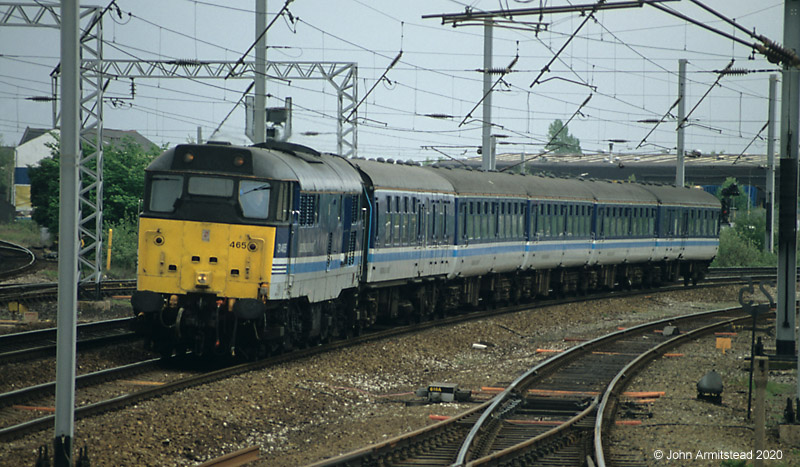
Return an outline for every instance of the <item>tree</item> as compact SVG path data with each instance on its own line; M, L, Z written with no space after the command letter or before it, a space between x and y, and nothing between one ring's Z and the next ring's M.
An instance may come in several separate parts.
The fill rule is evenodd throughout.
M548 132L549 143L544 148L554 154L583 154L580 145L580 140L569 133L568 128L562 121L557 119L550 124Z
M55 237L59 232L59 178L60 174L58 145L51 147L51 156L40 161L38 167L29 167L28 173L31 185L31 204L33 208L32 219L39 225L47 228Z
M139 200L144 196L144 169L162 150L154 146L145 150L131 138L124 138L122 142L104 147L104 168L103 215L104 223L113 224L130 221L135 218L138 213ZM29 174L31 181L31 201L33 208L32 217L38 224L48 228L52 233L58 232L59 201L59 164L60 152L57 144L52 149L52 156L41 160L38 167L30 167ZM87 197L93 197L94 193L89 193Z

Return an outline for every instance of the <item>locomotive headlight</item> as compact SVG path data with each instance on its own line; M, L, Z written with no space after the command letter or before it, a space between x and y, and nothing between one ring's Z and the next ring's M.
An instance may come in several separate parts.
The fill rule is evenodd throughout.
M200 272L196 274L196 287L201 288L205 288L209 287L212 279L212 274L208 272Z

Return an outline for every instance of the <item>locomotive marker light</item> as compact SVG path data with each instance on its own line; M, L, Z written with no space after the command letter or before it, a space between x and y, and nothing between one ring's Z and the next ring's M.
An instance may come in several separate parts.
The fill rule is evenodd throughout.
M196 286L199 288L206 288L210 287L211 279L212 275L208 272L199 272L196 276Z

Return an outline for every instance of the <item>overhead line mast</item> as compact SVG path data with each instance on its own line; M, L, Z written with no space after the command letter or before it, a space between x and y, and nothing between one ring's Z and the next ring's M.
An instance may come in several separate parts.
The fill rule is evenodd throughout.
M482 133L482 144L481 149L483 170L492 171L496 170L494 148L491 132L491 113L492 91L501 78L492 86L490 76L492 69L492 29L496 20L503 19L511 20L514 16L539 15L560 13L588 12L587 17L547 65L543 67L531 86L541 82L540 79L585 23L591 18L593 13L600 10L641 7L646 4L679 0L645 0L609 3L604 0L600 0L592 4L517 9L513 10L509 9L489 11L476 11L468 7L464 13L454 14L424 15L422 19L435 18L441 18L443 24L452 24L452 27L482 24L484 28L484 64L483 95L481 99L462 121L460 127L468 120L478 105L483 105ZM505 70L503 74L508 73L517 61L518 55ZM540 24L535 24L534 30L538 33Z

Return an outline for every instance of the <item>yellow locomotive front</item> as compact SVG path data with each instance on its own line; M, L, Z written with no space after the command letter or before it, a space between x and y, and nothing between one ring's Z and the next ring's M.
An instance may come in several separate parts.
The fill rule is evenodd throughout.
M180 145L157 158L147 169L145 203L139 226L137 290L131 298L138 328L163 355L190 350L197 355L234 353L238 349L248 347L248 341L259 340L268 327L265 302L269 296L276 231L288 218L291 194L289 182L256 176L252 153L246 148L209 144L205 145Z
M199 293L227 297L258 299L260 295L268 295L275 231L275 227L267 227L167 219L142 218L140 222L139 239L138 289L167 294L184 294Z

